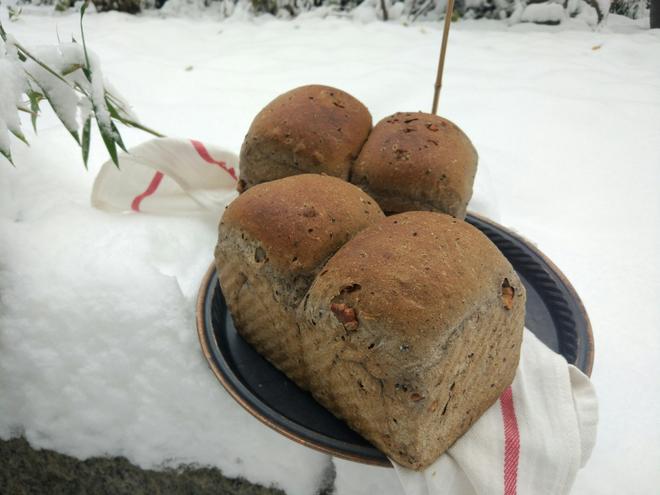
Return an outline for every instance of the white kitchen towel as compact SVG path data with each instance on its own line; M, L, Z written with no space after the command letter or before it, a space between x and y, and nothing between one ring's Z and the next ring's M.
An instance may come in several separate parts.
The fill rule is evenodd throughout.
M569 493L577 472L589 459L596 440L598 409L596 395L588 377L546 346L526 328L524 335L520 362L513 384L507 388L498 401L443 455L424 471L418 472L394 465L406 495L437 495L446 494L479 495L501 494L506 495L560 495Z
M220 212L228 202L236 196L238 156L220 147L204 144L199 141L170 138L160 138L151 140L130 149L130 153L120 153L118 168L109 160L102 166L96 178L92 192L92 205L102 210L114 212L154 213L172 215L182 215L201 212Z
M588 378L543 344L529 331L525 330L520 364L513 383L500 398L453 446L432 465L420 473L396 466L396 472L406 495L559 495L568 493L578 470L588 459L595 443L598 412L595 392ZM92 205L111 212L168 214L215 213L214 219L219 217L226 204L236 196L238 157L230 151L193 140L162 138L146 142L119 156L119 169L109 160L102 167L93 186ZM489 184L485 188L474 187L481 213L492 213L489 204Z

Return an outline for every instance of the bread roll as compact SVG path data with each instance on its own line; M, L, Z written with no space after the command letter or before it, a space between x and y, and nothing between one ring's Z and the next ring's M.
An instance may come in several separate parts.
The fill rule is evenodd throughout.
M472 188L476 172L478 157L476 151L467 136L453 122L434 115L418 112L414 113L397 113L382 120L375 126L363 147L352 169L351 181L377 200L383 210L388 213L423 210L443 212L461 219L465 217L466 208L472 194Z
M399 464L417 470L427 467L473 424L512 381L518 364L525 312L525 289L512 267L495 246L475 227L446 215L428 212L410 212L389 217L362 231L332 256L315 280L299 309L303 362L309 381L307 386L317 400Z
M311 85L297 88L279 96L267 105L254 119L244 141L240 155L240 171L239 192L256 184L302 173L322 173L348 180L350 166L357 156L371 129L372 121L370 113L362 103L344 91L327 86Z
M239 333L264 356L301 386L306 387L305 369L302 364L302 342L299 335L295 311L316 274L331 255L361 230L384 217L376 202L355 186L336 178L306 174L275 181L253 187L233 201L227 208L220 222L218 243L214 252L221 288Z

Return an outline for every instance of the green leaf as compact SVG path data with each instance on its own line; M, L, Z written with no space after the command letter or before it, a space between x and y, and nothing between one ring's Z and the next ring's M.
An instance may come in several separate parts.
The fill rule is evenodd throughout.
M7 10L9 15L9 20L13 22L17 20L19 20L18 19L22 12L22 8L21 7L17 8L17 9L11 6L7 6Z
M78 70L78 69L82 69L84 67L80 64L73 64L69 66L62 69L61 74L64 76L68 75Z
M39 106L39 102L44 98L42 94L34 90L31 86L26 93L28 97L30 102L31 116L31 120L34 132L37 133L36 121L40 110Z
M117 152L115 140L112 132L100 125L96 117L97 125L101 135L104 143L113 162L118 169L119 167Z
M109 93L106 93L105 101L108 110L112 118L119 120L121 122L123 122L123 118L119 113L116 108L111 102L109 97ZM112 129L115 134L116 141L119 146L124 152L128 153L128 151L124 144L119 131L114 122L111 122Z
M87 118L83 127L82 138L82 152L83 162L86 169L88 168L88 162L90 145L91 129L91 123L92 117L90 114Z
M23 133L22 133L20 129L11 129L10 131L14 136L20 140L25 144L29 146L29 144Z
M106 103L111 116L126 126L136 128L149 133L157 137L165 137L164 135L158 132L128 118L117 111L117 107L121 108L124 112L128 113L122 108L121 104L116 97L115 97L110 93L106 91Z
M18 52L19 59L24 62L28 58L32 60L45 70L62 82L71 88L71 84L63 77L57 72L40 60L33 55L21 45L15 42L14 45L17 48ZM27 73L32 77L32 74Z
M6 149L0 148L0 154L6 158L9 161L12 166L16 166L15 165L12 159L9 149Z
M127 125L131 124L126 124L126 120L130 120L130 111L124 106L127 104L116 97L106 90L105 95L106 102L109 110L112 116L117 120Z
M69 132L77 143L80 145L80 139L77 130L73 129L69 129L60 114L57 108L53 104L52 100L47 91L44 87L40 85L38 81L35 78L35 82L40 88L44 97L48 102L56 115L63 125Z
M115 140L117 144L124 152L128 153L128 151L124 144L118 129L117 128L114 122L111 122L111 126L115 136Z
M111 102L109 96L110 95L106 93L105 100L108 110L112 118L116 119L121 121L122 118L115 107Z
M91 83L91 69L86 43L84 32L83 22L83 18L89 3L89 0L85 0L81 8L80 15L80 26L81 36L86 65L86 70L82 70L87 78Z

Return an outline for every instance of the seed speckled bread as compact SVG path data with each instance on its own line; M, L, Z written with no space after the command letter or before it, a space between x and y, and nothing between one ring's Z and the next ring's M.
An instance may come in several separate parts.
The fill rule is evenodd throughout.
M357 156L371 129L372 121L369 111L360 101L342 90L322 85L310 85L297 88L280 95L266 106L254 119L242 145L240 156L240 171L239 192L257 184L297 174L307 173L328 174L348 181L350 166Z
M471 197L478 159L477 153L468 137L454 124L448 120L435 115L418 112L414 113L397 113L382 120L374 127L354 164L351 175L351 181L377 200L383 210L388 213L421 210L439 211L458 218L464 219L467 205Z
M228 207L220 224L216 258L221 287L239 332L265 357L398 464L417 470L427 467L473 424L513 380L519 357L525 311L525 289L509 262L481 232L463 221L435 212L409 212L385 218L375 202L366 193L336 178L311 175L300 175L252 187Z
M381 219L384 215L374 200L355 186L334 177L306 174L274 181L251 188L232 202L225 211L219 226L219 236L215 255L220 284L237 329L258 351L301 386L306 384L305 371L301 364L302 342L299 337L295 311L313 279L328 258L359 231Z
M525 312L525 289L512 267L490 240L469 224L446 215L428 212L410 212L389 217L362 231L331 258L316 278L300 307L304 362L310 380L309 389L318 401L401 465L414 469L422 469L430 464L472 425L512 381L518 364Z

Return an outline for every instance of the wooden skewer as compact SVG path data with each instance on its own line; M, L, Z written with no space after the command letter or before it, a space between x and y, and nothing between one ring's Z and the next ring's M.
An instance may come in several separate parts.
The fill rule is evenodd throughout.
M438 65L435 86L432 108L432 113L437 115L440 92L442 85L442 80L448 37L454 6L454 0L448 0L445 18L441 48Z

